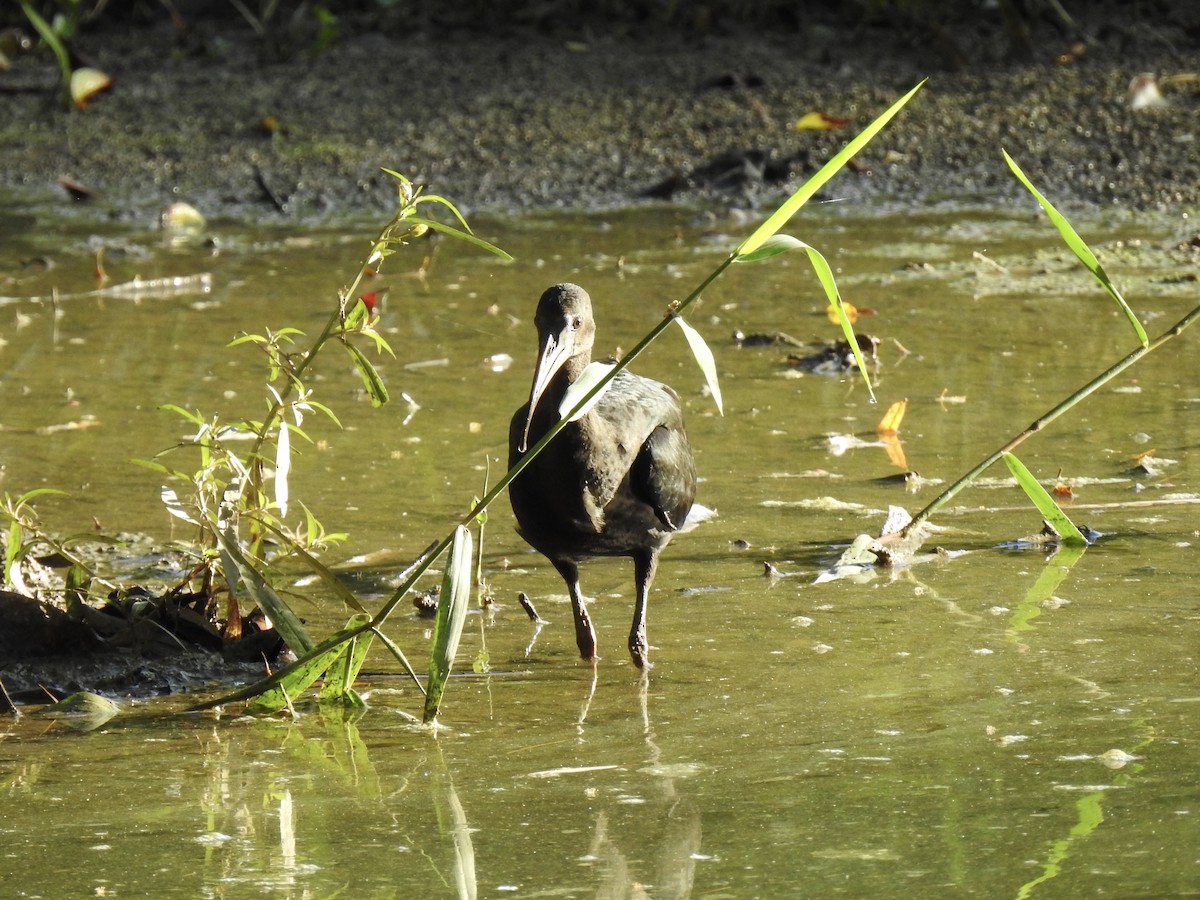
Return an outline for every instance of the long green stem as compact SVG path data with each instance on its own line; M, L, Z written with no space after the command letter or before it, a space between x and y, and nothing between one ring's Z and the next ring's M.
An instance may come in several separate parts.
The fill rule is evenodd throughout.
M948 502L1007 452L1011 451L1033 435L1042 430L1059 417L1148 354L1180 334L1200 317L1200 307L1197 307L1164 333L1144 346L1140 346L1045 413L1026 428L963 475L913 517L912 521L901 531L901 537L905 537L915 528Z

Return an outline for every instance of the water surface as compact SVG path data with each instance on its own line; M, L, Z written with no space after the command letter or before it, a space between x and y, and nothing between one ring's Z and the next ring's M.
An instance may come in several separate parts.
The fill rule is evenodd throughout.
M583 568L603 657L595 671L577 660L564 587L549 565L522 545L504 504L491 511L482 558L498 609L471 617L460 653L464 669L486 655L489 671L452 682L436 737L410 723L421 698L381 653L369 660L368 712L357 719L309 709L296 721L175 714L185 700L139 700L97 733L31 715L3 726L0 890L4 895L354 896L1161 896L1200 891L1196 563L1197 389L1188 333L1022 447L1020 457L1039 476L1073 485L1070 515L1106 535L1075 561L999 545L1037 531L1041 521L1000 470L937 517L936 545L971 552L859 581L814 582L855 534L877 532L890 505L919 509L946 483L1135 345L1125 321L1032 210L935 209L887 213L819 206L789 229L826 253L850 302L873 311L859 328L880 338L877 405L854 378L811 375L788 364L789 345L738 346L732 333L783 334L812 345L837 338L818 285L802 256L733 268L689 316L716 352L726 408L720 416L680 336L668 333L635 367L679 389L713 521L676 541L663 557L648 618L654 670L642 681L623 651L633 597L628 561L597 561ZM137 223L56 219L18 207L0 244L0 490L63 489L37 507L51 527L175 537L153 473L125 462L173 446L187 431L162 402L236 419L264 409L263 362L250 347L225 347L238 333L294 325L315 335L379 223L305 229L216 221L208 243L173 246ZM311 418L292 491L348 541L325 554L372 605L387 596L389 579L457 519L501 468L510 413L526 399L534 348L533 305L547 284L574 279L592 292L600 327L597 352L627 348L722 259L751 226L729 217L660 210L476 220L477 231L518 257L512 265L443 242L424 285L411 275L424 248L393 260L383 327L398 357L379 361L396 402L372 410L343 354L321 360L317 388L345 427ZM1112 214L1074 220L1154 335L1196 303L1186 221ZM96 247L113 281L211 273L209 292L91 297ZM903 461L928 481L914 493L883 446L844 449L846 435L871 443L883 406L907 397ZM325 634L346 617L315 588L302 589L310 629ZM405 614L392 619L392 637L417 660L427 652L427 624ZM537 633L514 599L525 590L550 624ZM1134 457L1153 449L1154 474L1135 469Z

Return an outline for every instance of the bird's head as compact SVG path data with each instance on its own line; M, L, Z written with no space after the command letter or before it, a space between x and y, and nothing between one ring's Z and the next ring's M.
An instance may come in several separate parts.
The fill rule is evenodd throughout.
M535 317L539 344L537 365L534 373L527 418L519 450L523 453L527 448L529 431L537 405L547 387L561 369L569 364L568 373L570 381L589 363L595 335L595 327L589 294L577 285L564 283L555 285L545 291L540 299Z

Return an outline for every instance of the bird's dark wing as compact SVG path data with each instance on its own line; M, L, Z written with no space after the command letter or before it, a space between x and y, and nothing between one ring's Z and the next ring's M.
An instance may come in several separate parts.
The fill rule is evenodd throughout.
M630 471L630 485L634 493L653 508L657 518L668 530L677 530L682 524L692 506L695 497L697 476L692 453L676 407L676 421L655 427L643 444L634 461Z

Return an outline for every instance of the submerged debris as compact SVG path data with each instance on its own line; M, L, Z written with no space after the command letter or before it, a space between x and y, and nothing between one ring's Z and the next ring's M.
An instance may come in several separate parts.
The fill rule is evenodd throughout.
M844 340L839 340L804 356L789 354L787 358L788 365L817 375L839 375L858 368L850 343ZM878 365L877 349L880 342L879 338L867 335L855 335L860 350L868 364L875 369Z

